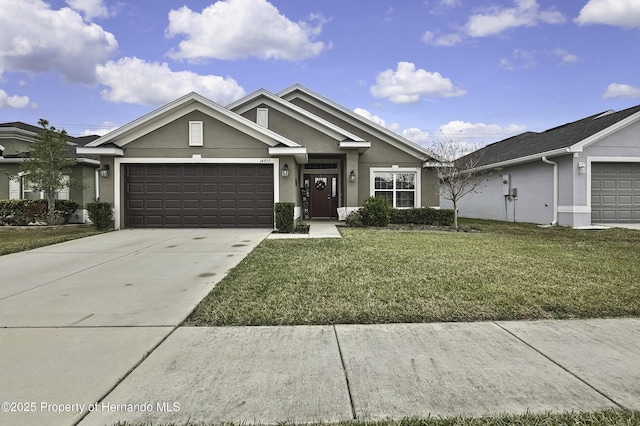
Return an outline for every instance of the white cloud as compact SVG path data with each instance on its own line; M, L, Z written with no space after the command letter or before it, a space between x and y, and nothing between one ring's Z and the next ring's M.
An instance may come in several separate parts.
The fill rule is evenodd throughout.
M563 63L570 63L575 62L579 59L577 55L569 53L563 49L558 48L554 50L554 54L559 57L560 57Z
M102 136L112 131L118 129L116 128L120 127L111 122L103 122L98 128L94 129L87 129L82 132L82 136L97 135Z
M501 58L499 63L499 67L505 69L512 71L516 69L531 69L537 65L536 56L536 52L520 49L514 49L511 59Z
M174 59L198 60L207 58L228 59L235 59L253 56L265 59L282 59L292 61L300 60L319 55L327 46L322 42L313 41L320 33L326 20L320 15L310 15L310 23L304 22L294 23L279 12L277 8L265 0L221 0L205 8L200 14L184 6L177 10L171 10L169 14L169 24L165 35L170 38L184 34L185 39L179 43L179 49L170 51L168 55Z
M383 127L393 131L396 131L399 127L398 123L393 123L387 124L385 120L378 116L373 114L366 110L361 108L355 108L354 111L357 114Z
M636 87L626 84L611 83L608 87L603 97L605 98L622 97L636 98L640 97L640 87Z
M135 57L125 57L116 62L110 61L105 65L99 65L96 70L99 83L108 87L101 92L104 99L111 102L119 102L149 105L160 105L171 101L193 91L198 93L220 104L225 105L245 95L245 91L230 77L225 78L213 75L199 75L190 71L172 71L166 63L149 63Z
M381 98L386 98L395 103L411 103L419 101L421 97L451 97L464 95L467 92L454 86L450 79L444 77L438 72L431 72L421 69L417 69L413 63L407 62L398 62L396 71L389 69L379 73L376 79L376 84L369 89L373 96Z
M463 41L462 35L457 33L451 33L440 35L430 31L426 31L423 35L422 40L425 44L438 46L449 47L459 44Z
M578 17L574 21L580 25L595 24L603 24L628 28L640 28L640 3L636 0L589 0L585 6L581 10Z
M66 2L71 8L84 14L86 20L91 21L95 18L106 18L110 16L109 10L107 8L103 0L66 0Z
M406 138L414 142L422 145L426 145L429 141L430 134L428 131L424 131L418 128L407 128L402 131L402 135Z
M470 16L465 28L468 35L472 37L484 37L498 34L510 28L535 26L541 23L556 24L565 22L565 18L561 12L551 10L541 11L536 0L514 0L515 7L507 8L493 7L482 13Z
M526 131L526 126L522 125L512 124L505 127L496 124L472 123L459 120L455 120L439 127L438 133L443 135L446 139L451 139L455 141L475 143L481 142L486 143L498 141L503 139Z
M97 24L86 24L78 13L68 8L53 11L49 5L41 0L0 0L0 67L6 71L21 71L38 72L55 71L60 73L66 80L74 82L91 83L95 81L95 65L106 61L118 48L116 38Z
M15 108L23 108L29 105L30 100L28 96L19 96L17 95L9 96L4 90L0 89L0 108L6 107Z

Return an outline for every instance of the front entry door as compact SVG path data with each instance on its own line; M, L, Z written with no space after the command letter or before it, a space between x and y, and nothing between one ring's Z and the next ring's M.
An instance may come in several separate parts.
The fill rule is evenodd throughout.
M337 175L308 175L310 198L310 214L311 218L337 218Z

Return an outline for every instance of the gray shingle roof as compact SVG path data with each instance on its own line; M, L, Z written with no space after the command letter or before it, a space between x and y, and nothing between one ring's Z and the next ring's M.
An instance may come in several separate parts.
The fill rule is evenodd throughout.
M541 132L526 132L501 141L490 144L468 155L473 157L480 156L478 167L494 164L569 147L578 143L600 132L622 120L640 111L640 105L616 112L608 111L594 115Z
M31 125L26 123L20 122L9 122L5 123L0 123L0 128L16 128L30 132L35 133L39 133L42 131L42 127ZM97 135L93 135L76 137L68 135L68 141L74 143L79 146L83 146L95 140L100 137Z

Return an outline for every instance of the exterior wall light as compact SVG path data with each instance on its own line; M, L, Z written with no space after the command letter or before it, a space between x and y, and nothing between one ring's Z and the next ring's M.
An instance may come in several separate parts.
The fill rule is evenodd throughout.
M583 174L586 173L586 163L582 162L580 162L579 161L578 166L579 173Z
M111 167L107 164L102 164L100 168L98 169L102 178L107 178L110 168Z
M354 170L351 170L351 171L349 175L349 181L351 182L355 182L356 180L356 175Z
M289 171L288 164L285 163L281 171L281 173L282 177L287 178L289 175Z

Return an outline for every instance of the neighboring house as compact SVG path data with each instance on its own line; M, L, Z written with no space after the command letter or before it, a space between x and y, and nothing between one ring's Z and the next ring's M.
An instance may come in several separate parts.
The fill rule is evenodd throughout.
M184 96L76 150L80 155L99 155L103 170L108 170L108 177L100 179L100 200L114 203L116 229L138 227L273 227L273 202L293 202L296 206L296 216L305 219L335 219L360 206L367 197L372 195L385 197L397 208L438 206L437 179L433 168L434 156L424 148L299 85L295 85L277 94L260 90L225 107L219 105L195 93Z
M487 146L469 155L480 159L477 168L491 173L485 183L479 186L478 193L463 198L458 205L460 216L467 217L580 227L601 223L640 223L640 105L619 112L609 111L598 114L539 133L527 132ZM443 201L442 208L449 207L450 203Z
M42 128L20 122L11 122L7 123L0 123L0 199L44 199L44 193L33 189L29 182L29 176L20 172L20 164L31 143L35 141L36 136L42 132ZM70 222L83 223L88 219L84 206L89 202L93 201L97 195L96 184L97 170L100 164L99 160L76 154L76 147L84 145L97 139L97 136L74 137L68 136L69 156L76 157L76 165L72 167L70 177L81 184L77 188L73 186L64 188L56 194L56 199L72 200L78 202L81 208L71 216Z

